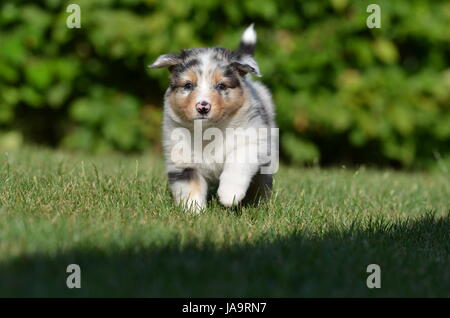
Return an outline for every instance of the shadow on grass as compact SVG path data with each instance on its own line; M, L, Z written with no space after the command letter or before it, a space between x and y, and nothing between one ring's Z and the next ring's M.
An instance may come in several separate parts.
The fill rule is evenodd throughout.
M211 246L200 247L193 244L180 248L178 242L163 246L134 246L114 252L107 252L97 249L73 249L53 256L41 255L20 258L0 265L0 297L92 297L242 297L398 297L415 296L419 297L450 296L450 215L437 219L430 213L424 217L399 223L386 223L377 219L363 226L355 225L346 231L331 230L319 238L309 237L300 232L287 237L272 240L263 238L253 245L240 245L219 250ZM81 265L82 289L67 289L66 284L66 266L72 263ZM366 288L367 266L373 263L381 266L381 289L370 289Z

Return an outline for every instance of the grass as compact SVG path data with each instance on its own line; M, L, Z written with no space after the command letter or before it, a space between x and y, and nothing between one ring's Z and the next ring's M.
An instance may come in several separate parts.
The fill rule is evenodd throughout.
M35 148L26 148L20 151L0 154L0 297L92 297L242 297L450 297L450 175L446 174L409 173L386 170L331 168L298 169L282 167L275 180L275 191L272 199L256 208L226 209L221 207L214 198L206 212L198 216L187 215L171 202L161 159L152 155L138 156L105 155L93 157ZM82 289L66 288L66 266L72 263L81 265ZM366 266L373 263L381 266L381 289L367 289L366 284Z

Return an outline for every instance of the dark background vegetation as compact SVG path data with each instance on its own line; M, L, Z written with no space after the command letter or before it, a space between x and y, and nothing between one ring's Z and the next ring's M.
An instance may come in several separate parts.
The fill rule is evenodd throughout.
M382 29L368 29L366 8L372 1L323 0L319 1L284 1L262 0L255 1L175 0L95 0L60 1L56 0L29 1L13 0L0 3L0 149L16 148L27 142L40 143L62 148L95 152L117 150L126 152L159 151L162 96L167 84L167 71L146 68L158 55L190 47L207 46L236 47L244 28L254 21L259 38L256 55L263 75L262 81L272 89L277 110L282 158L287 163L298 165L311 164L371 164L409 168L430 168L450 164L450 2L442 0L376 1L381 7ZM81 6L81 29L66 28L66 5L74 2Z

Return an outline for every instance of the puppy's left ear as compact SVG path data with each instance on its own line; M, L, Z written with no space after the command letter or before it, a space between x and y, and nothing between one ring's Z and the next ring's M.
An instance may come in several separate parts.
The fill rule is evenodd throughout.
M262 74L260 73L258 65L252 56L248 55L245 55L241 57L236 61L230 64L237 69L241 76L244 76L249 73L253 74L258 77L262 77Z
M182 61L180 55L176 54L165 54L160 56L153 63L147 67L152 68L154 68L171 67L181 63Z

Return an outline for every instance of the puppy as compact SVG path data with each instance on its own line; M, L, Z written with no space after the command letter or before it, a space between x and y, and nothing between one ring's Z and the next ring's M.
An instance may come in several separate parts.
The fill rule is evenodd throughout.
M188 211L201 212L206 206L209 185L218 185L217 193L221 204L228 207L245 202L257 202L268 195L272 187L272 175L278 169L278 133L275 122L274 108L270 92L262 83L252 81L251 75L261 76L259 68L253 56L257 37L252 24L244 31L238 48L234 51L218 47L210 48L196 48L183 50L178 54L166 54L159 56L149 68L158 68L167 67L170 72L170 84L165 94L164 103L163 143L168 179L174 199Z

